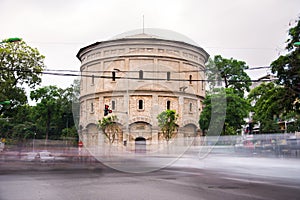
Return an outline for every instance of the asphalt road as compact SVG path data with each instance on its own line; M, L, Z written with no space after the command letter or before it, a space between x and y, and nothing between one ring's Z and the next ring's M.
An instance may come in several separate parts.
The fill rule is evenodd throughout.
M278 200L286 199L290 200L295 199L299 199L300 195L299 160L287 159L259 158L213 155L203 160L199 160L189 157L183 158L171 166L154 172L136 174L119 172L104 166L99 163L87 164L68 164L60 165L46 164L26 166L21 163L9 163L14 165L11 168L6 164L0 166L0 200L66 200L70 199L75 200L95 200L97 199L106 200L122 199L126 200L145 199L161 200L159 199L174 200L199 200L203 199L212 200L226 200L239 199L246 200L261 199Z

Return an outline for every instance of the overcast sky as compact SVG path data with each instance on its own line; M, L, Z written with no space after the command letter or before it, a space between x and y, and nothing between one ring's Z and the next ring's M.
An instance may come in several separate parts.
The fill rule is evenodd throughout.
M157 28L171 30L182 34L190 38L203 48L212 56L219 54L226 58L233 58L244 61L251 67L269 66L271 62L277 58L280 53L284 53L284 44L287 38L287 32L290 27L289 24L294 22L300 14L300 0L294 0L122 0L12 0L0 0L0 40L11 37L20 37L31 46L37 48L45 57L45 63L48 69L56 69L79 70L80 63L76 56L80 48L98 41L106 40L114 36L130 30L142 28L144 14L144 23L146 28ZM57 85L61 87L68 87L72 82L72 78L43 75L43 85ZM266 73L266 70L251 71L251 77L255 78L261 74Z

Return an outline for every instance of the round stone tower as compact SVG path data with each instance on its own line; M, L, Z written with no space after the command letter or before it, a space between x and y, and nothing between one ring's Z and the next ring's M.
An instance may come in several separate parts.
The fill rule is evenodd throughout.
M168 109L175 110L178 115L177 126L177 137L186 137L195 136L199 131L199 127L198 122L200 113L202 109L202 102L205 96L205 64L209 56L205 50L191 42L180 38L172 38L170 39L156 35L141 33L139 34L124 35L110 40L94 43L79 50L77 57L81 61L80 106L80 111L79 132L86 146L98 145L100 141L99 133L101 134L97 126L98 121L104 117L104 108L107 104L112 111L109 115L113 115L117 116L118 133L116 133L115 142L120 145L136 146L137 142L145 144L149 148L163 139L160 133L157 117L161 112Z

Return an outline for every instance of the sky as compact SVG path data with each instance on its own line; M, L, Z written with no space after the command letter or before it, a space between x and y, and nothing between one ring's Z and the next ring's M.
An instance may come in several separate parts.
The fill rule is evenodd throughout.
M125 0L40 0L0 0L0 40L13 37L20 37L29 45L38 49L40 53L44 55L47 69L80 70L80 61L75 57L80 49L95 42L106 40L122 33L136 29L142 29L144 16L144 28L155 28L171 30L184 35L194 41L208 52L210 56L219 55L225 58L232 58L246 62L249 67L257 67L268 66L280 55L285 53L284 49L288 34L288 30L300 14L300 0L294 0ZM42 76L42 85L56 85L63 88L70 86L75 78L46 75ZM267 73L267 69L248 71L251 78L254 79Z

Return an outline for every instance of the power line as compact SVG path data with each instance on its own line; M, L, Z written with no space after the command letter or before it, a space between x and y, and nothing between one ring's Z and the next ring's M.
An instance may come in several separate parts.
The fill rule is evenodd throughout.
M89 70L85 71L73 70L66 70L50 69L46 69L43 71L58 72L62 72L81 73L109 73L113 72L126 73L137 73L141 70L131 70L127 71L115 70ZM176 72L172 71L171 73L180 73L197 72L210 72L208 71L215 72L219 72L219 70L211 69L199 69L197 70L184 70ZM148 73L166 73L171 71L169 70L161 70L157 71L153 70L143 70L143 72ZM272 67L270 66L262 66L260 67L254 67L246 69L244 70L252 70L265 69L269 69Z
M220 80L214 79L171 79L171 78L167 80L167 78L145 78L145 77L142 79L138 77L120 77L116 76L115 79L132 80L154 81L168 81L173 82L171 81L180 82L220 82ZM72 74L62 73L44 72L40 72L43 74L49 75L66 76L82 77L100 79L113 79L113 76L107 76L101 75L103 76L95 75ZM228 82L268 82L276 80L277 79L262 79L264 80L258 79L253 79L251 80L231 80Z
M106 79L110 79L112 80L113 78L118 79L133 80L154 81L165 81L188 82L220 82L220 80L214 79L216 80L210 79L187 79L165 78L149 78L143 77L142 79L139 77L124 77L116 76L110 75L112 76L105 75L85 74L85 72L80 74L78 72L80 71L74 70L54 70L48 69L40 72L36 72L39 74L50 75L60 76L81 77L91 78ZM268 80L270 79L263 80L259 79L252 80L254 79L250 80L230 80L230 82L264 82L273 81L277 79ZM14 69L10 69L0 68L0 70L3 70L15 72L25 72L32 73L32 71L30 70ZM116 72L115 70L113 71L90 71L90 73L93 72L100 72L104 73L105 72L107 73ZM162 73L161 71L155 72L157 71L142 71L148 73ZM131 72L141 72L139 71L128 71ZM191 71L186 71L189 72L193 72ZM65 73L65 72L69 72L70 73ZM163 72L166 73L167 71Z

